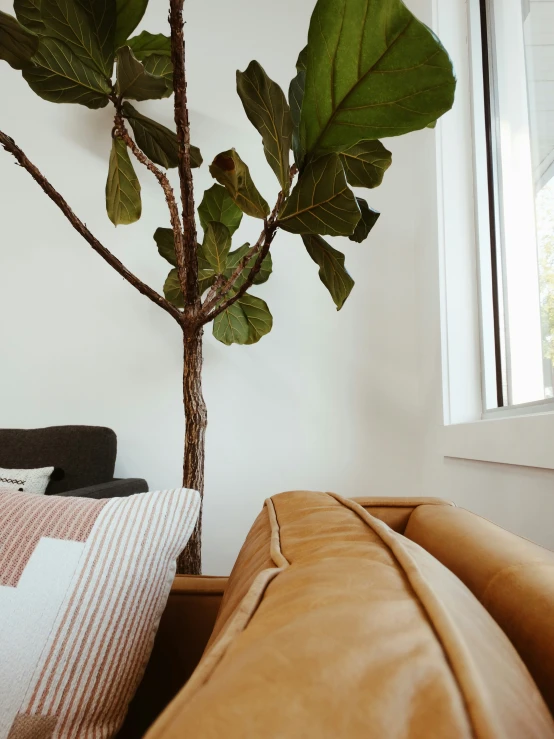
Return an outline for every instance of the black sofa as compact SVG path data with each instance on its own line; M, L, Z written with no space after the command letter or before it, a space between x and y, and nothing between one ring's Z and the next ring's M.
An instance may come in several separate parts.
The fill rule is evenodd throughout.
M39 429L0 429L0 467L8 469L27 469L54 466L55 471L46 491L46 495L55 495L99 498L123 497L148 491L147 481L139 478L125 479L113 479L117 450L117 437L113 430L104 427L76 426L56 426Z

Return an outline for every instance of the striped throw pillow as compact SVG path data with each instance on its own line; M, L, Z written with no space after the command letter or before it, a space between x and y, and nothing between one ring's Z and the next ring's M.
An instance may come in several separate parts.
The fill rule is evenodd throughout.
M36 495L14 491L0 491L0 739L45 739L54 738L105 739L115 735L123 720L130 701L142 677L175 573L175 559L190 537L198 515L200 499L196 491L181 489L101 500Z

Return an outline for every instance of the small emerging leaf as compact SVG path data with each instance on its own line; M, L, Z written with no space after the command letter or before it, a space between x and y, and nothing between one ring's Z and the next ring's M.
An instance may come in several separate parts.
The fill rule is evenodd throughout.
M289 174L289 152L291 147L292 127L291 113L284 94L278 84L269 78L258 62L252 61L244 72L237 71L237 91L242 102L247 116L250 121L261 134L266 158L281 185L282 192L287 193L290 185Z
M178 144L176 134L168 128L139 113L129 102L125 102L122 107L123 116L130 122L137 144L152 161L166 168L178 167ZM203 161L199 148L191 145L191 167L199 167Z
M129 37L141 20L148 4L148 0L116 0L116 7L117 15L115 35L115 49L119 48Z
M17 19L10 15L0 11L0 60L5 60L15 69L21 69L28 64L32 56L36 53L39 43L39 37L20 24Z
M204 257L214 270L216 274L221 274L225 273L227 257L231 244L231 236L229 230L224 224L217 222L210 222L207 227L202 245L202 252Z
M24 78L35 93L45 100L56 103L77 103L92 109L105 107L109 101L110 87L103 76L93 68L83 63L78 57L74 55L70 48L58 39L44 37L40 39L38 51L33 58L33 65L25 68L22 73Z
M204 192L202 201L198 208L198 214L202 228L206 230L207 226L210 221L216 221L224 224L228 228L231 235L236 231L240 224L242 219L242 212L223 186L216 184Z
M360 243L365 240L376 223L380 215L380 213L370 208L367 202L361 198L356 198L362 215L352 235L348 236L350 240Z
M265 335L271 331L273 319L266 302L245 292L241 298L215 318L213 328L213 334L216 339L227 345L235 344L252 344L257 342Z
M241 260L244 258L250 249L250 244L246 243L238 249L229 253L226 264L225 277L230 278ZM262 263L259 271L254 278L253 284L262 284L268 280L272 271L272 261L271 254L268 252ZM252 268L258 259L256 254L250 260L238 279L235 283L236 290L241 287L248 277Z
M344 254L330 246L324 239L316 235L302 235L304 244L310 256L319 267L319 277L328 290L338 310L342 308L354 285L354 281L344 267L345 258Z
M234 201L244 213L253 217L263 219L269 215L269 207L253 183L248 167L242 160L234 148L218 155L210 166L210 172L217 181L224 186Z
M140 218L142 209L140 191L140 184L130 160L125 142L115 137L112 141L112 147L109 164L109 171L106 186L106 205L108 216L114 225L135 223Z
M348 183L352 186L357 187L375 188L381 184L385 173L392 163L392 154L383 145L380 141L362 141L341 152L341 155Z
M171 42L170 37L160 34L152 34L146 31L144 31L136 36L126 40L126 45L130 47L137 59L144 61L145 58L153 54L171 57Z
M360 211L352 191L348 188L343 167L338 155L330 154L317 159L306 166L279 215L279 226L285 230L300 234L311 233L325 235L351 235L360 218Z
M134 55L129 46L122 46L117 53L117 78L116 91L118 95L138 101L168 97L171 93L167 86L166 81L163 77L154 75L147 71L142 63Z

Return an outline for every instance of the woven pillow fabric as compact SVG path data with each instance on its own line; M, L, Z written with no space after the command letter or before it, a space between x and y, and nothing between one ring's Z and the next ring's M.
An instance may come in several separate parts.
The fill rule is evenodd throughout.
M50 467L31 469L5 469L0 467L0 490L10 490L38 494L44 494L46 490L55 467Z
M0 492L0 719L0 739L46 739L53 738L106 739L115 735L123 720L130 701L142 677L175 573L176 558L189 539L198 515L200 499L196 491L179 489L103 500L36 495L9 491Z

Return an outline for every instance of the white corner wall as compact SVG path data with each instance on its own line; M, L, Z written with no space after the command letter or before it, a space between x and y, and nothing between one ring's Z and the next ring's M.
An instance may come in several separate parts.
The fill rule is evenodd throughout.
M345 495L435 495L450 498L544 544L554 544L543 510L553 513L553 472L442 459L438 442L442 425L435 132L428 130L388 142L395 159L381 189L363 195L383 213L369 240L362 245L340 240L357 286L338 314L299 238L280 232L272 249L275 272L268 283L256 289L274 312L274 330L256 346L227 348L206 335L204 380L209 415L204 526L204 567L206 574L226 574L266 496L290 489L334 490ZM168 316L127 285L83 242L25 172L0 151L0 189L2 196L0 263L1 427L26 427L74 423L110 425L119 435L118 476L145 476L153 489L179 486L182 455L181 348L179 331ZM270 0L238 0L234 2L186 0L187 53L193 142L201 148L206 163L196 174L197 201L211 182L206 164L219 152L234 145L248 165L267 201L275 199L278 185L264 158L258 134L248 122L235 91L235 72L255 57L285 89L294 73L295 58L305 41L312 0L282 0L278 14ZM143 217L135 226L113 228L104 211L104 193L111 128L110 111L51 105L34 96L17 72L0 65L1 96L0 129L11 135L57 187L100 240L153 287L161 291L168 267L157 253L152 237L155 227L168 225L163 196L148 172L140 172L144 198ZM167 32L165 1L152 0L141 28L156 32ZM171 101L138 104L139 109L169 125L172 119ZM234 245L256 238L260 224L245 218ZM413 0L407 4L430 23L431 0ZM12 11L8 0L0 0L0 10Z

